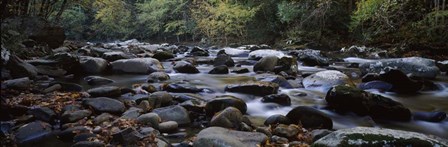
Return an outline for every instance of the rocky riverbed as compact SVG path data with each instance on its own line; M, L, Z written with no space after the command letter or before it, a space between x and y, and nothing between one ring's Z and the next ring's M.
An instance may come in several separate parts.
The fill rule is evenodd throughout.
M344 146L349 145L364 146L368 145L385 146L448 146L448 120L445 115L448 110L448 78L446 74L448 61L437 61L421 57L389 58L386 51L355 46L335 52L326 52L310 49L273 49L266 45L249 45L233 48L179 46L167 44L152 44L140 42L135 39L122 42L106 43L90 43L80 48L69 48L63 47L53 50L54 54L44 57L22 60L2 47L1 122L1 144L5 146L119 146L310 146Z

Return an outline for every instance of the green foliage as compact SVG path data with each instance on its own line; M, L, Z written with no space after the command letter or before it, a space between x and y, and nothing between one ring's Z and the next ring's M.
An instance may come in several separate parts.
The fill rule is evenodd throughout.
M277 15L278 15L281 22L284 23L289 23L297 19L297 18L300 14L304 13L304 12L300 10L304 10L299 8L299 5L296 4L296 2L291 2L283 1L277 5L278 9L278 11Z
M62 13L62 18L61 22L62 27L67 28L66 31L66 35L73 39L82 39L82 35L85 30L87 29L85 24L87 20L87 16L86 15L81 8L82 7L71 7L73 8L67 10Z
M110 38L122 36L125 39L130 31L131 33L131 27L133 24L131 14L131 12L128 7L128 4L123 1L119 0L98 0L93 4L99 8L94 18L98 21L94 26L94 27L100 35L107 39Z

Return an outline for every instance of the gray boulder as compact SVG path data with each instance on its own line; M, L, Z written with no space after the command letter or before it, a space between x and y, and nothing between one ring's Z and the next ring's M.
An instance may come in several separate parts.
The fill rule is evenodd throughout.
M114 71L127 73L138 74L147 74L163 70L163 66L162 65L157 59L151 58L136 58L132 59L123 59L115 61L111 63L112 68Z
M163 121L175 121L180 125L187 125L191 122L188 111L184 108L183 107L178 105L173 105L175 106L171 106L160 108L154 109L153 112L158 114L162 120Z
M309 66L328 66L329 64L329 59L323 56L319 50L307 49L303 49L305 50L299 50L291 52L290 54L297 56L297 60L301 61L304 65Z
M243 115L237 108L231 107L227 107L227 108L218 113L214 116L213 117L210 122L210 126L224 127L225 128L240 130L240 125L243 119Z
M196 139L193 143L193 147L203 147L207 146L220 147L246 147L263 146L266 142L268 138L265 134L257 132L248 132L236 131L219 127L209 127L199 132Z
M96 113L108 112L109 113L123 113L125 110L125 105L121 102L117 100L109 98L104 97L101 97L97 98L93 98L84 100L83 103L87 106L91 107L92 108L96 111Z
M410 74L410 75L415 77L430 78L435 78L440 72L439 68L436 65L434 60L425 58L417 57L408 57L408 58L386 59L370 62L360 64L360 68L363 74L372 73L379 73L383 71L387 68L390 68L400 70L406 74Z
M21 78L15 79L7 80L1 83L1 88L4 89L6 88L23 90L28 88L30 87L32 82L28 77L23 77L25 78Z
M260 60L254 65L253 69L255 72L260 71L266 72L273 71L274 71L275 67L276 66L278 61L278 57L274 56L267 56L265 57L264 57Z
M84 71L85 72L89 74L97 74L101 73L105 71L108 65L108 63L105 59L92 57L84 56L85 57L80 57L80 64L82 68Z
M338 85L342 85L350 83L350 80L348 76L343 73L339 71L333 70L327 70L325 71L321 71L306 77L303 79L302 83L306 90L307 89L316 90L324 92L326 92L333 86Z
M178 73L199 73L199 71L195 66L188 62L184 61L178 61L178 63L177 61L173 67L174 71L176 71Z
M249 59L253 59L257 60L262 58L265 57L270 56L274 56L278 58L281 58L285 56L285 54L283 52L270 49L263 49L259 50L253 51L249 53Z
M15 136L15 140L19 146L20 145L29 144L29 143L39 141L50 136L51 132L51 125L47 123L39 121L35 121L24 125L17 130L14 135Z
M257 82L249 82L240 84L236 84L228 85L225 87L225 91L232 92L242 93L255 95L259 96L263 96L271 94L275 94L278 92L279 86L279 85L275 83L269 82L255 81Z
M89 93L91 97L117 97L121 96L121 88L116 86L104 86L100 87L94 88L88 90L87 92Z
M87 76L89 77L85 77L84 79L88 84L93 86L102 85L108 84L110 83L114 83L115 81L111 79L99 76Z
M148 76L147 81L149 83L153 83L169 80L170 78L170 77L167 73L163 72L154 72L152 73Z

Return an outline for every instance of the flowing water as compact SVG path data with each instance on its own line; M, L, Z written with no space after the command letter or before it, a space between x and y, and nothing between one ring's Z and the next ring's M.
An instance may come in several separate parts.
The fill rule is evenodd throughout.
M292 106L282 106L271 103L261 103L261 97L242 94L225 92L224 87L228 84L236 84L247 81L254 81L256 73L252 72L243 74L236 74L232 73L223 75L216 75L206 74L214 67L211 65L199 65L200 74L187 74L175 73L172 69L172 62L163 62L164 67L171 78L168 82L186 82L201 88L207 88L207 92L199 93L204 99L208 100L220 95L233 95L246 101L248 108L247 114L254 117L265 118L275 114L281 114L285 115L293 108L297 106L311 106L317 108L331 117L334 124L334 129L338 129L349 128L359 126L380 127L405 130L435 135L444 138L448 138L448 119L436 123L417 120L413 120L409 122L374 122L370 117L364 116L359 116L355 114L339 114L325 109L326 104L325 97L326 92L319 90L310 90L302 88L290 89L280 89L280 93L288 94L291 98ZM448 112L448 81L446 76L439 76L434 82L443 90L425 92L415 95L398 95L394 93L369 90L369 92L385 96L401 103L407 107L413 112L423 111L427 112L436 111ZM103 76L117 81L111 84L125 87L129 87L133 84L145 83L147 75L105 75ZM332 66L342 70L356 81L360 76L358 69L345 68L336 64ZM299 66L299 70L303 73L313 73L327 69L322 68ZM364 62L371 61L357 58L347 58L346 62ZM244 61L249 59L242 57L234 57L235 62ZM252 66L248 65L242 65L245 67L252 71ZM80 83L87 88L92 88L84 82ZM208 57L200 57L203 58L214 59L215 55Z

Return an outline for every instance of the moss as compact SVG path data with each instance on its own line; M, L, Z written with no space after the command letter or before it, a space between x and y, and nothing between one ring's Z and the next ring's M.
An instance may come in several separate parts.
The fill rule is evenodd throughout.
M360 139L367 144L362 143L362 146L382 146L386 145L397 146L433 146L434 143L429 141L423 140L416 138L403 139L401 138L396 138L389 136L382 135L368 134L361 134L357 133L355 134L351 134L347 135L343 141L338 145L341 146L360 146L358 145L351 144L350 145L349 140L356 140Z

